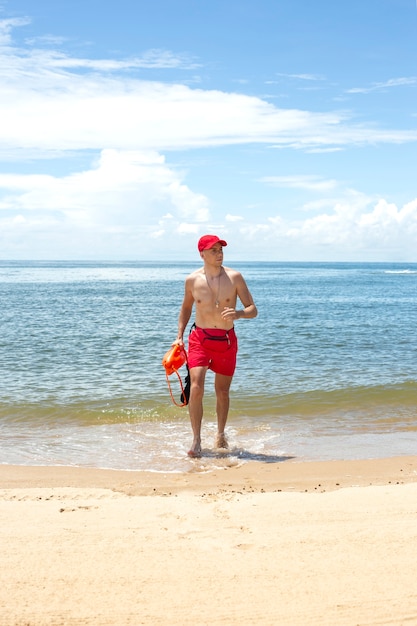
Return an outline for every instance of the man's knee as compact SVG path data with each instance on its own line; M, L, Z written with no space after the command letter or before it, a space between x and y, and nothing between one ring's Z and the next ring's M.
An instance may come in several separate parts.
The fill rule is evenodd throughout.
M232 381L232 376L228 376L220 374L216 374L215 381L215 385L216 391L228 393L230 389Z
M229 398L230 384L227 384L216 382L215 387L216 394L218 398L228 399Z
M191 385L190 389L193 396L193 398L199 398L203 397L204 393L204 380L196 379L198 380L191 381Z

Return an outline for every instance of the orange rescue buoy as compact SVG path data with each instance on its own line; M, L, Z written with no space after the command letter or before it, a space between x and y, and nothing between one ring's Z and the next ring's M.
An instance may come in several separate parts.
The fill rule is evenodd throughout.
M189 395L189 372L186 378L186 385L184 389L181 377L178 371L183 365L187 363L187 354L184 346L182 345L175 344L171 349L166 352L162 360L162 364L165 369L167 383L172 401L177 406L182 407L188 405ZM181 404L177 403L173 396L169 376L175 373L178 378L181 389ZM188 364L187 369L188 371Z
M162 364L164 367L168 376L172 374L182 367L186 362L187 358L185 349L183 345L176 344L168 351L167 351L162 360Z

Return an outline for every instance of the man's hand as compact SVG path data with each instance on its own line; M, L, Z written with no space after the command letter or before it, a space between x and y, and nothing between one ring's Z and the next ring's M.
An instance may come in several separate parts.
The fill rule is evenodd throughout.
M231 320L235 320L239 318L239 315L235 308L225 307L221 313L222 318L229 321Z

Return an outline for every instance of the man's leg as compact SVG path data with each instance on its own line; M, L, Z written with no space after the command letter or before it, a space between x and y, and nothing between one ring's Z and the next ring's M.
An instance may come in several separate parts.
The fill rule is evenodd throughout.
M216 406L218 428L218 432L216 440L216 446L220 448L227 448L228 446L224 432L228 416L229 408L229 393L232 380L232 376L227 376L216 373L215 378Z
M193 433L193 442L188 454L191 457L201 457L201 428L203 413L203 402L205 378L208 367L194 367L190 369L190 396L188 405L191 425Z

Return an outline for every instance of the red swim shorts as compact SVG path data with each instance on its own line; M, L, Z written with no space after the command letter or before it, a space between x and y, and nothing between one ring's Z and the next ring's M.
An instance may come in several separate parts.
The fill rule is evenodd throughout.
M189 336L188 349L188 364L189 368L198 367L207 367L216 373L228 376L233 376L235 370L236 364L238 345L236 334L233 328L227 331L222 329L203 329L195 326Z

